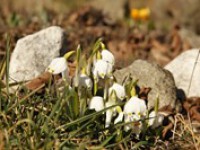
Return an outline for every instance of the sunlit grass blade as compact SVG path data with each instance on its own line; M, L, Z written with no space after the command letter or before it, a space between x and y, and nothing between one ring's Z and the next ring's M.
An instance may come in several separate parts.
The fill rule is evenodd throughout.
M0 80L2 80L5 74L6 68L6 55L2 60L2 62L0 62L1 63L0 68Z

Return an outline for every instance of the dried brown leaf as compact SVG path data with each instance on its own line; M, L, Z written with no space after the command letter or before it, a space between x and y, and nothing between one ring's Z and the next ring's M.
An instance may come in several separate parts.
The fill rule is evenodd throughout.
M139 98L143 99L144 100L148 100L148 95L151 90L151 88L149 87L142 87L140 90L139 94Z
M52 75L48 72L45 72L36 78L30 81L25 85L27 89L32 90L34 90L41 86L41 85L46 84L48 83Z
M172 123L170 123L166 126L165 126L162 132L162 137L165 138L168 132L172 129L173 129L174 124Z
M191 106L189 113L190 115L192 120L196 120L200 122L200 106L193 106L192 108Z

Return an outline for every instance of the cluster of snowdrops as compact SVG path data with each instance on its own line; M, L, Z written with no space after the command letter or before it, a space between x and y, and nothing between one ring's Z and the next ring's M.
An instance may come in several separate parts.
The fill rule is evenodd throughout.
M149 112L145 100L138 97L135 87L136 83L135 81L126 82L126 83L122 85L117 83L113 75L113 70L115 62L115 59L113 55L110 51L106 49L104 45L101 41L97 41L93 49L87 59L85 55L81 56L81 50L79 46L76 51L71 51L67 53L62 57L54 58L48 67L47 71L55 75L60 73L62 76L62 80L66 82L67 86L71 89L76 88L79 94L78 95L83 102L82 102L87 109L92 109L97 112L110 107L104 112L102 112L102 115L105 115L105 128L109 128L111 124L125 123L124 128L125 132L130 130L137 135L140 134L144 127L149 126L147 127L155 128L161 126L164 119L164 116L158 114L156 107L153 111ZM72 79L69 75L68 58L73 55L75 55L76 69L74 77ZM85 97L85 99L81 99L81 97ZM118 105L122 103L124 105Z

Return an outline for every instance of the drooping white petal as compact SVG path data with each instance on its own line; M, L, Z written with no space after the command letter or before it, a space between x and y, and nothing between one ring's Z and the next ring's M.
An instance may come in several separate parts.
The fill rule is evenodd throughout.
M103 60L113 65L114 65L115 61L114 56L109 50L104 49L104 51L103 49L101 53L102 57L102 61Z
M65 71L67 72L68 71L68 67L66 59L64 57L61 57L53 59L49 66L48 65L47 71L53 74L57 74L62 73Z
M96 76L100 76L98 77L104 78L107 72L107 69L108 63L102 60L98 60L94 65L93 74Z
M109 96L111 94L113 90L116 92L116 95L118 99L123 100L126 96L126 94L124 86L121 85L117 83L114 83L109 89Z
M116 124L120 122L122 122L124 114L122 113L124 112L120 112L117 117L114 121L114 124Z
M124 106L124 113L126 114L135 113L137 115L142 115L142 116L146 115L147 111L147 107L145 101L139 98L134 96L135 97L131 97L131 99L127 101L125 105Z
M113 116L115 112L115 109L113 108L109 109L106 111L106 118L105 123L105 127L109 127ZM107 107L105 108L115 105L115 102L113 101L108 101L109 102L106 102L105 106Z
M108 78L112 78L113 66L112 64L108 63L107 64L107 68L106 75Z
M93 73L94 77L98 79L98 77L99 77L103 79L106 77L104 76L110 77L112 76L113 66L109 63L100 59L99 61L98 59L94 65L93 69Z
M82 87L86 88L91 89L93 85L92 81L89 76L88 76L85 74L81 74L79 77L79 86Z
M155 111L152 111L149 115L149 121L148 122L149 124L153 129L158 127L162 125L164 119L164 115L157 113L157 115Z
M100 110L104 109L104 101L102 97L98 96L94 96L91 100L89 104L89 109L95 109L95 111L102 111Z

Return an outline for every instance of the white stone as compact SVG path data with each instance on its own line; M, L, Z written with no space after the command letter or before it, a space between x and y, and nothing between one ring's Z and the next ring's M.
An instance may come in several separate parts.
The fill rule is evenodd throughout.
M178 89L182 89L188 97L195 96L200 96L200 49L191 49L181 54L172 61L167 65L166 64L165 69L169 70L173 75L175 80L175 83Z
M59 56L60 54L61 49L63 49L65 35L63 30L60 27L54 26L47 28L40 31L31 35L26 36L23 38L19 39L13 52L11 57L10 64L9 73L11 82L22 81L30 80L36 77L45 71L45 70L53 59L54 58Z

